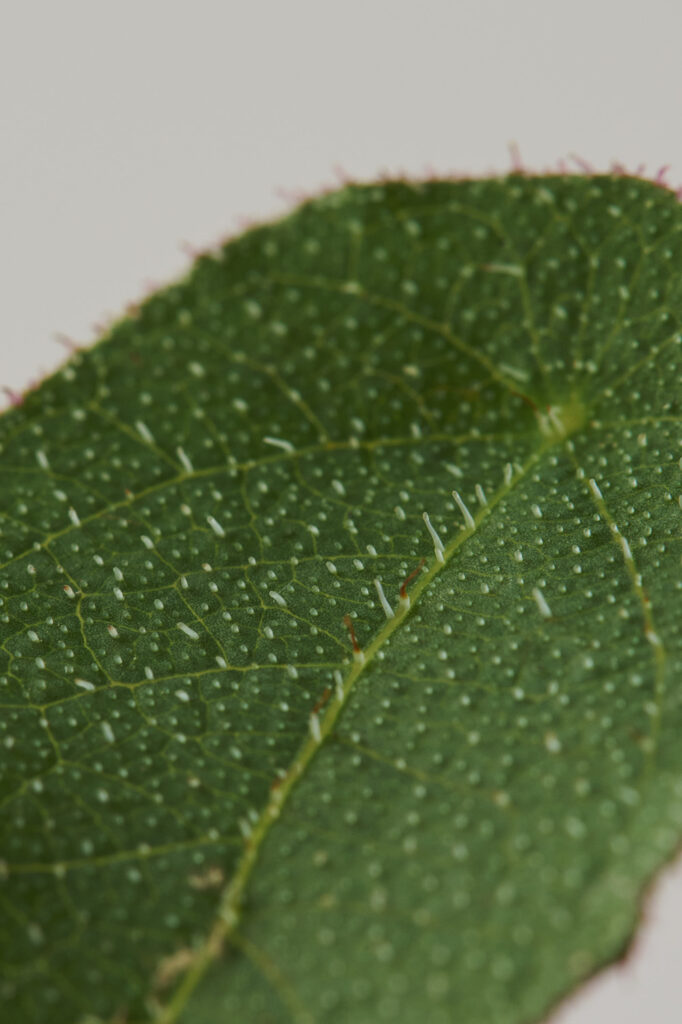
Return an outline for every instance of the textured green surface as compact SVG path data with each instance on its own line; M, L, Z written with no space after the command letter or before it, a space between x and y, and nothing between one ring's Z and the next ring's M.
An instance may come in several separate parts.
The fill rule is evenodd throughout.
M348 188L308 204L280 224L254 230L198 264L190 279L160 293L0 420L0 951L3 1005L12 1024L76 1024L83 1021L273 1024L413 1024L530 1024L585 975L622 952L634 925L642 889L682 835L682 694L680 666L682 214L674 196L647 182L615 178L511 179ZM409 586L411 608L398 607L399 586L424 557L427 564ZM344 615L350 614L366 660L354 660ZM379 579L396 616L386 619L373 580ZM443 540L438 558L423 513ZM473 528L451 493L455 487L474 521Z

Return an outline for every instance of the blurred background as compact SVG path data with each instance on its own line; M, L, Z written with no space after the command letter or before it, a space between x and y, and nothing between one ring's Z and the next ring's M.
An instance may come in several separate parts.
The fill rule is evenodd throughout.
M299 199L349 178L368 181L377 176L504 172L520 160L530 171L588 166L605 171L615 162L654 176L665 167L669 182L682 185L681 73L682 7L676 0L655 0L629 5L613 0L419 0L286 1L134 0L1 1L0 12L0 409L65 359L70 345L88 345L128 303L187 271L191 253L239 232L250 221L280 217ZM679 960L682 949L682 865L665 870L646 903L644 924L626 961L600 975L554 1015L550 1024L680 1024Z

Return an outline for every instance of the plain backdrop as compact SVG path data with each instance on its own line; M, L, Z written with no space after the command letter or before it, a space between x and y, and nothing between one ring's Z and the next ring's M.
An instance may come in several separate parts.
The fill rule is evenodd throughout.
M651 175L667 164L671 182L682 182L682 4L677 0L626 3L607 0L448 0L344 0L211 1L0 0L0 387L17 393L65 359L67 341L89 344L103 325L151 287L183 274L190 263L183 245L199 249L240 230L246 219L279 216L301 197L349 176L366 181L384 172L409 174L506 171L510 166L510 143L517 143L524 164L533 171L555 167L561 158L576 168L575 155L603 171L615 160L633 169L643 163ZM627 960L597 977L553 1015L552 1024L678 1024L682 1018L682 865L666 869L646 904L644 925Z

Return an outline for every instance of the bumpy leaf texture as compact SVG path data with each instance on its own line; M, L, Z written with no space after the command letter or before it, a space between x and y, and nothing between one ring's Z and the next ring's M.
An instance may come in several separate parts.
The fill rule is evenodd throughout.
M189 278L154 295L91 350L79 354L0 421L1 993L11 1024L143 1024L371 1024L393 1022L529 1024L579 981L625 951L646 885L682 834L682 694L680 664L682 215L674 195L642 179L515 176L500 180L352 186L306 204L280 223L257 228L198 261Z

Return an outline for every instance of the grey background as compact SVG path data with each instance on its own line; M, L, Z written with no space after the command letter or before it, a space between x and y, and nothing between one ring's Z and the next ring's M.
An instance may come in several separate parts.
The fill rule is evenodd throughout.
M366 181L384 171L408 174L505 171L510 165L509 144L515 141L529 170L549 169L576 154L603 171L614 159L633 169L643 163L651 175L670 164L669 181L682 184L681 69L682 7L678 1L555 0L394 0L190 2L69 0L0 0L0 386L18 393L65 358L65 337L86 345L128 302L184 272L189 262L181 242L199 249L239 230L246 217L264 219L285 213L295 199L349 176ZM682 864L666 870L646 905L645 922L629 959L595 979L554 1016L551 1024L680 1024L682 999L678 965L682 951Z

